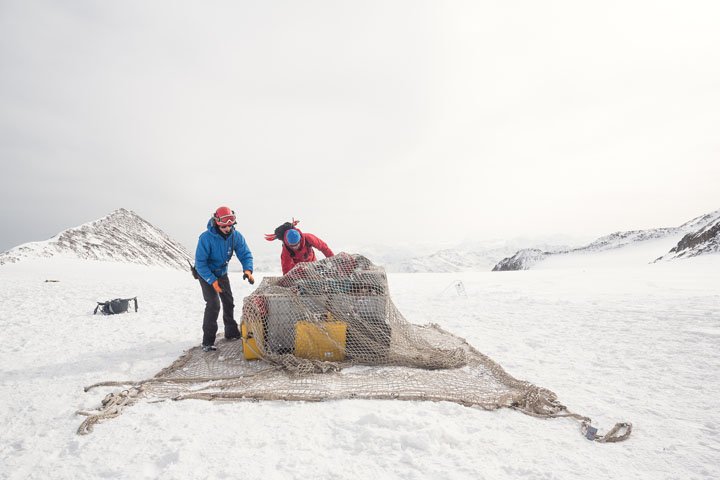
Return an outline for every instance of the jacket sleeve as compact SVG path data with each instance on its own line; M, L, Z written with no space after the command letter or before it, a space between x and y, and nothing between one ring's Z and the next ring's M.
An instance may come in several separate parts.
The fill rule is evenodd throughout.
M321 251L326 258L334 256L334 254L327 244L322 240L316 236L308 233L303 234L306 238L306 242L309 238L311 245Z
M217 278L211 271L208 264L208 260L210 255L209 242L205 236L201 235L198 241L195 256L195 267L200 277L209 284L212 284Z
M235 253L237 256L243 267L243 270L249 270L253 273L254 262L252 254L242 234L236 231L235 232L236 236L235 241Z
M295 263L288 253L286 248L283 245L281 256L281 264L283 275L287 274L295 265Z

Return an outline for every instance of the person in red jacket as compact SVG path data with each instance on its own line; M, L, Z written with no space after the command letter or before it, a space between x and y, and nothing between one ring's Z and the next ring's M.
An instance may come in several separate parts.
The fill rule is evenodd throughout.
M287 222L276 229L273 234L268 234L264 237L269 241L277 239L282 240L283 244L281 255L281 264L283 275L287 274L293 267L299 263L316 261L315 249L320 250L326 258L332 257L334 254L328 245L318 237L312 234L301 232L296 226L298 221Z

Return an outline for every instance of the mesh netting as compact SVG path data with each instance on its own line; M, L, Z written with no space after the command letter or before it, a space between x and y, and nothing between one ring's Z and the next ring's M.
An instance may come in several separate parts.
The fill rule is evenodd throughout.
M266 277L257 289L244 300L242 312L242 340L234 342L218 340L216 352L204 352L198 347L189 350L171 365L152 378L141 382L104 382L87 388L103 385L129 385L128 389L107 395L101 408L92 412L78 412L88 416L77 433L89 433L96 422L121 414L122 408L141 399L276 400L393 399L447 401L489 410L507 406L538 417L572 417L581 422L581 430L588 438L603 442L624 440L631 432L631 423L619 423L605 435L598 435L588 418L569 412L551 391L512 377L499 365L460 338L435 325L420 326L409 323L391 302L385 271L362 256L342 253L314 263L300 263L284 277Z

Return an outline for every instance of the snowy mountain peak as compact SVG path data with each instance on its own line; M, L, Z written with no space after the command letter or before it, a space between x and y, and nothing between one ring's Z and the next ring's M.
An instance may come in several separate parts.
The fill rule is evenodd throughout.
M187 260L191 258L186 248L132 211L121 208L97 220L63 231L46 241L26 243L0 254L0 264L15 263L24 259L56 257L64 257L172 267L188 269Z

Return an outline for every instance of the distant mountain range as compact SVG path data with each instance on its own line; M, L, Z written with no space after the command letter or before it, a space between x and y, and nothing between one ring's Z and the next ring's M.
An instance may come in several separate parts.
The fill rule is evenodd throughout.
M535 248L521 249L514 254L501 260L493 267L493 271L526 270L551 257L558 257L575 253L591 253L619 249L665 239L676 245L670 249L668 253L658 258L647 258L648 263L674 259L691 257L703 254L720 252L720 209L693 219L678 227L660 228L641 230L616 232L599 238L587 245L571 249L556 249L546 250Z
M179 269L189 269L187 261L191 258L185 247L172 239L162 231L131 211L121 208L100 219L64 231L48 240L23 244L0 254L0 265L18 262L28 258L63 257L171 267Z
M501 248L481 249L473 250L448 248L430 254L392 262L384 266L389 271L403 273L425 272L434 273L445 273L461 271L468 271L487 270L499 256L507 254L507 247Z
M512 239L510 240L492 240L477 242L434 251L422 252L410 257L406 253L412 249L406 249L404 257L399 251L392 255L379 256L378 263L384 266L387 271L399 273L443 273L473 271L484 271L489 270L502 258L512 254L530 240L524 239ZM535 246L547 249L564 247L553 246L544 242L536 241ZM375 255L367 255L370 259L375 261Z
M549 259L557 260L576 254L584 255L616 250L625 252L644 245L654 245L648 252L656 252L649 258L641 257L643 262L659 262L720 252L720 209L689 221L678 227L616 232L599 238L582 247L555 246L535 243L532 248L517 248L529 240L487 241L434 251L425 247L415 250L416 255L408 255L414 250L408 246L381 247L356 247L352 253L361 253L390 272L407 273L441 273L471 271L497 271L530 269ZM192 257L185 247L133 212L121 208L102 218L62 232L47 241L26 243L0 254L0 265L17 262L30 258L64 257L163 266L186 270ZM280 270L278 255L274 254L264 259L256 258L256 270L263 272ZM646 251L641 249L639 254L646 255Z

